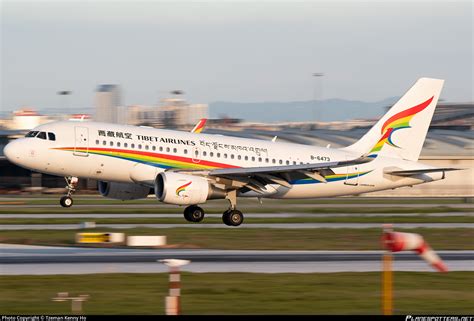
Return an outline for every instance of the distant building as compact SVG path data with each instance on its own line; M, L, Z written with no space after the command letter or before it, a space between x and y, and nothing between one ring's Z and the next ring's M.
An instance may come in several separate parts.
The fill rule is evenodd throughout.
M96 92L95 101L96 111L95 120L98 121L114 123L118 123L119 120L123 121L120 108L121 104L121 94L120 89L118 85L108 84L98 85Z
M190 104L180 96L184 92L175 90L177 91L170 92L174 97L162 99L158 106L135 105L129 106L124 109L123 117L124 121L119 123L138 125L150 126L158 128L176 128L184 130L191 128L202 118L208 118L208 104Z
M186 102L187 101L179 96L184 93L180 91L173 91L174 97L170 98L161 99L161 105L159 108L159 121L162 125L159 127L174 128L180 128L194 125L202 118L208 118L208 104L190 104Z

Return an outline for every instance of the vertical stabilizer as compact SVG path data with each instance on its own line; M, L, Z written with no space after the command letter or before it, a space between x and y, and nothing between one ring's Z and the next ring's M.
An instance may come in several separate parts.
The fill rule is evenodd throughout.
M348 150L358 152L372 158L382 155L414 161L418 160L436 106L445 80L426 78L420 78L392 108L358 141L345 149Z

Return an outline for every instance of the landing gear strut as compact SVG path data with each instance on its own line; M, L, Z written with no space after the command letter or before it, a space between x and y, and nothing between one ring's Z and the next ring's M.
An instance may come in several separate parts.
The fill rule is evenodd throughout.
M229 226L237 226L241 225L244 219L243 213L240 211L236 209L236 201L237 199L236 194L237 194L236 190L232 190L234 191L230 191L225 198L229 201L230 205L229 209L224 212L222 217L223 223Z
M205 214L203 209L200 207L196 205L189 205L184 211L184 216L187 221L192 222L199 222L203 220Z
M72 194L75 192L77 184L78 184L78 178L76 177L68 176L70 177L65 177L65 180L67 185L66 187L68 191L67 193L68 194L60 198L60 205L63 207L71 207L73 204Z

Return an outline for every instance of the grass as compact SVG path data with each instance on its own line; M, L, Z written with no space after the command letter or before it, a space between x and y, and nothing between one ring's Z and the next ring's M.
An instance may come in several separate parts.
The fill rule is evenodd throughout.
M213 273L182 273L182 314L355 314L380 314L380 273L368 272L369 273L285 274ZM0 276L2 313L14 315L23 314L58 314L62 315L70 313L70 302L52 302L51 298L59 292L68 292L72 295L89 294L90 298L84 305L84 313L89 314L164 314L164 299L168 291L168 274L160 274L101 274L79 275L23 276ZM474 299L473 285L474 272L450 272L446 274L413 272L396 272L394 278L394 314L426 315L449 314L472 314L474 310L472 303Z
M474 223L474 216L459 216L437 217L428 217L421 215L417 216L403 217L404 216L367 217L301 217L277 218L267 217L269 218L245 218L245 224L261 223L429 223ZM85 221L93 221L97 224L193 224L188 222L183 218L179 217L173 218L112 218L92 218L89 217L85 218L0 218L0 224L78 224ZM207 217L199 224L214 224L222 223L222 218Z
M34 244L39 245L74 245L75 233L83 231L98 232L122 232L128 235L167 235L167 242L170 247L183 248L236 249L252 249L269 250L273 249L286 250L376 250L380 249L380 243L381 229L272 229L258 228L238 229L228 228L224 229L186 228L154 229L150 228L137 228L133 229L115 229L67 230L3 230L0 234L0 243ZM422 234L427 242L436 250L474 250L474 229L467 228L455 229L421 229L409 229L404 231ZM401 228L396 231L403 231Z

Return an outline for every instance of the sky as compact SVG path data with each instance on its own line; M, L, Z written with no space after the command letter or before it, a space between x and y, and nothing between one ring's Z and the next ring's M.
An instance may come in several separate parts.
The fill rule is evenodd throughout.
M371 102L402 95L420 76L446 79L442 99L453 102L473 101L473 5L471 1L402 0L398 1L209 1L71 1L42 1L0 0L1 22L0 113L28 106L39 109L66 107L76 109L94 106L94 90L98 84L111 83L121 85L124 105L140 104L153 105L175 88L183 90L191 103L206 103L217 101L250 102L285 101L337 98ZM63 89L71 91L71 96L63 97L56 94ZM313 77L313 73L324 73L323 77Z

